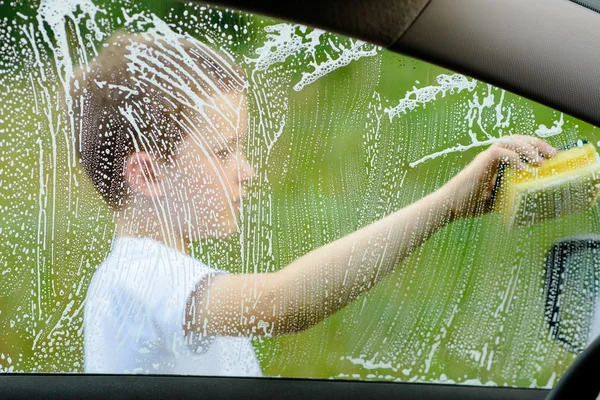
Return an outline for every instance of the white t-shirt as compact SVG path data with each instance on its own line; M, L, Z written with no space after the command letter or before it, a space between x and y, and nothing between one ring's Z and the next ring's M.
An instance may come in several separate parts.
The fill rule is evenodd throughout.
M85 305L84 330L85 371L89 373L123 373L245 376L262 376L261 370L249 338L243 337L205 337L184 335L185 310L188 298L199 282L209 285L213 275L224 272L215 270L180 252L148 238L118 237L113 244L111 252L95 273L88 291Z

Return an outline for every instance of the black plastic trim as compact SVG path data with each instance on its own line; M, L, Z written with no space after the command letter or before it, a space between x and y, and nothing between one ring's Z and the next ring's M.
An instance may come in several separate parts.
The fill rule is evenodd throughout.
M275 399L298 400L308 398L314 400L390 399L403 400L407 399L430 400L474 400L484 399L541 400L547 396L549 390L417 383L402 383L326 380L287 379L283 378L242 378L171 376L64 374L0 374L0 399L36 399L40 398L81 399L139 399L143 400L193 398L217 400L222 399L238 399L256 400Z
M586 400L596 400L600 391L600 381L598 378L598 366L600 363L600 336L586 348L586 349L574 362L548 396L546 400L569 400L573 399Z

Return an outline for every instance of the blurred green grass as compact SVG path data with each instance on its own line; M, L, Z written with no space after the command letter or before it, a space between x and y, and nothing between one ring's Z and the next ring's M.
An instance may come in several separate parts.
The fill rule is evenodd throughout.
M505 232L497 214L454 223L436 234L366 296L305 333L255 341L265 375L294 377L474 382L514 386L545 386L555 381L575 357L549 338L543 315L543 265L545 253L554 241L563 237L599 231L597 209L518 231ZM468 144L466 106L474 94L467 92L450 94L390 121L383 111L376 159L371 167L366 153L375 149L364 134L374 125L368 111L378 92L382 108L395 106L410 89L436 84L435 78L448 70L384 51L376 57L362 59L333 72L296 93L292 88L302 68L290 61L286 125L266 164L258 166L258 175L265 177L249 189L256 208L247 214L243 232L229 240L198 243L194 254L206 263L238 273L252 265L241 259L242 247L255 246L260 271L277 270L307 252L340 237L418 199L442 185L484 148L478 148L430 160L411 168L407 163L457 143ZM33 90L25 85L4 96L3 122L18 118L0 138L4 150L0 162L0 241L0 330L0 366L8 370L61 372L82 371L82 303L92 273L108 252L114 227L113 218L79 170L66 167L65 143L60 141L54 161L44 117L29 107L10 113L20 94ZM551 124L559 113L506 92L505 101L516 120L504 131L531 135L540 123ZM594 127L566 116L562 134L549 139L554 146L586 136L593 143L600 139ZM144 6L165 18L173 6L180 13L184 5L150 1ZM273 22L256 18L253 39L260 45L261 26ZM488 109L483 122L491 127L495 111ZM250 154L257 154L261 142L259 138L251 143ZM481 97L489 90L486 84L478 83L476 91ZM251 44L238 47L238 52L251 55ZM79 185L75 187L68 175L75 172ZM252 113L261 112L254 103ZM271 201L257 201L270 195Z

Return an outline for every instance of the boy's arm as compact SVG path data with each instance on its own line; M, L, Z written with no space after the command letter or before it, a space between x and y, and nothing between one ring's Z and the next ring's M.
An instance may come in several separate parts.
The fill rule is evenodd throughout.
M481 153L463 170L442 188L414 203L368 226L311 252L293 262L281 270L273 273L218 276L204 292L198 290L190 300L186 330L211 335L235 336L242 335L277 335L297 332L311 327L355 300L371 288L390 272L409 254L437 231L455 219L476 216L490 211L492 194L498 168L501 163L507 163L517 168L523 168L522 157L535 165L542 161L540 156L551 157L556 151L543 141L529 137L513 136L504 142L496 144Z

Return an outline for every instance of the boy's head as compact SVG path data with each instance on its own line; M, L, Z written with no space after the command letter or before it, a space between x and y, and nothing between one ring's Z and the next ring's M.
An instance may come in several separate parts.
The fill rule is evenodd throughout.
M91 63L79 71L72 85L72 94L78 141L77 146L83 168L108 204L115 210L132 209L141 220L147 212L158 217L162 225L187 235L217 236L235 229L245 183L254 174L240 148L247 131L247 107L244 93L245 79L243 71L224 55L193 39L177 37L173 38L149 34L133 35L119 33L112 36Z

